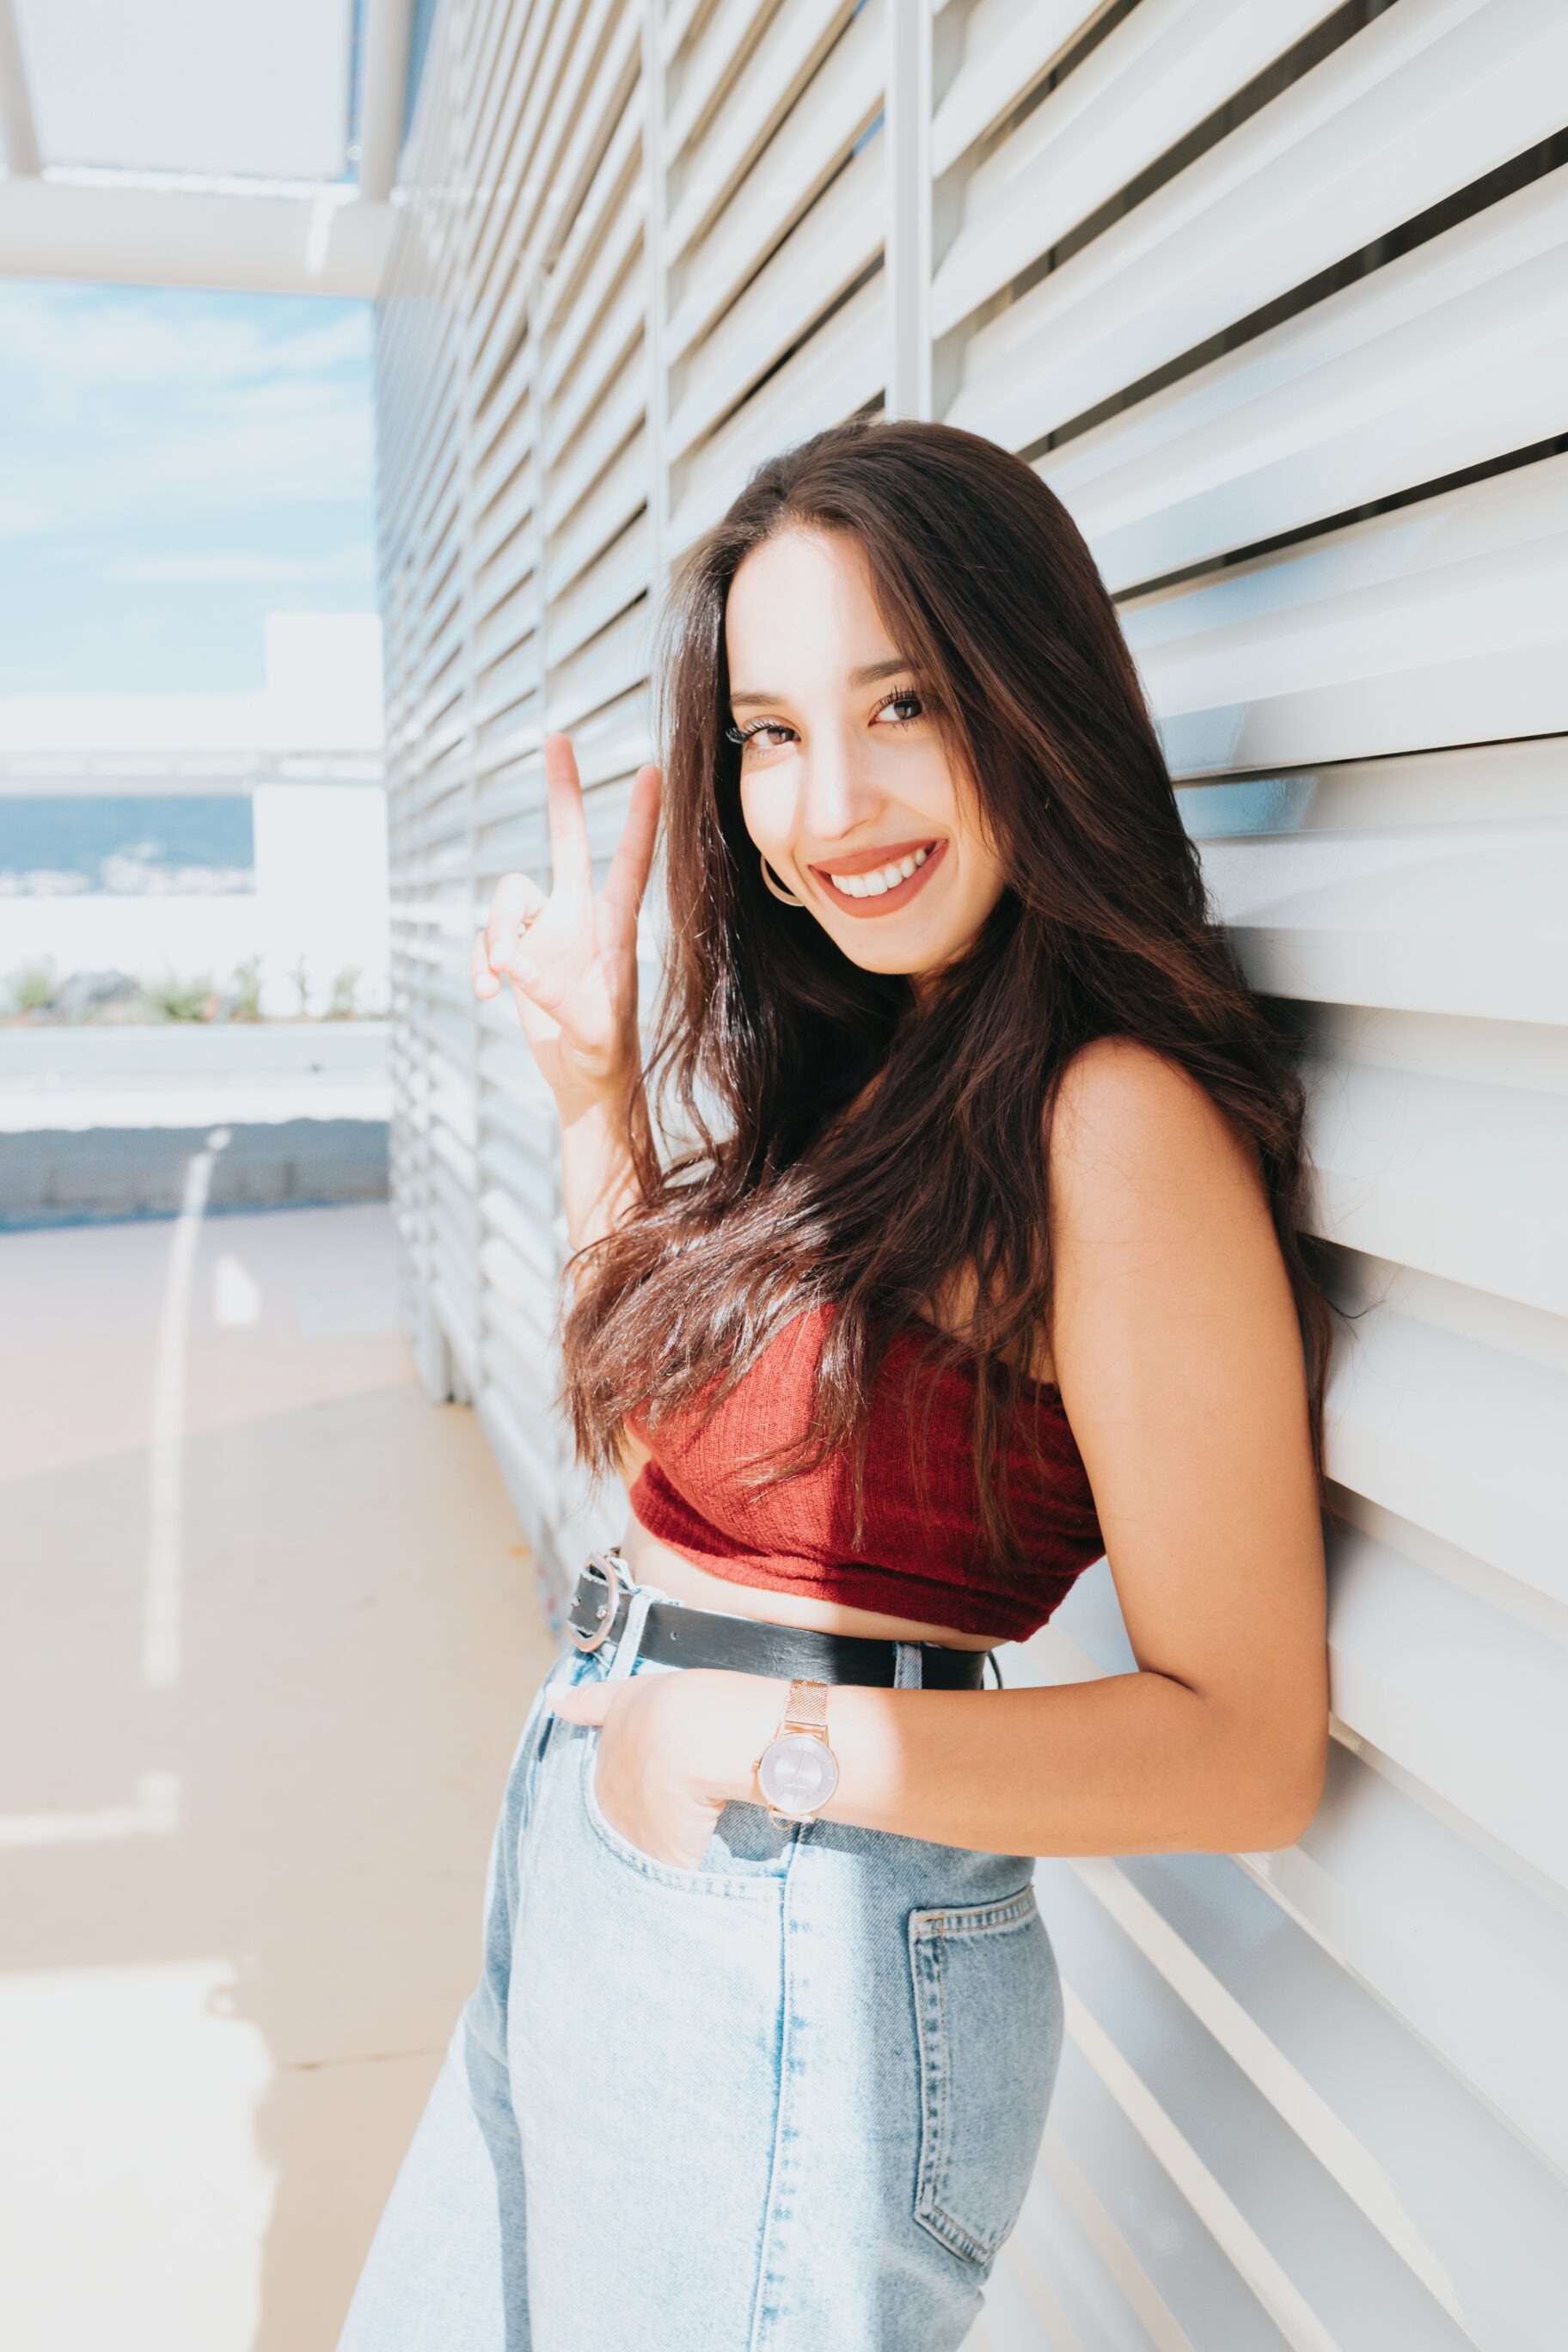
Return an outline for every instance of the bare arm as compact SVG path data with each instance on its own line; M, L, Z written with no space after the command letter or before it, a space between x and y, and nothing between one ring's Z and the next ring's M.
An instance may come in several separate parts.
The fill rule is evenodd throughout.
M472 984L480 999L492 998L509 982L525 1037L556 1104L561 1137L563 1197L570 1247L574 1251L611 1232L637 1197L630 1124L640 1109L640 1057L637 1024L637 923L657 840L660 781L658 769L646 764L636 774L625 825L602 893L594 895L590 845L578 771L569 737L552 733L543 744L553 885L548 897L529 876L509 874L499 885L472 956ZM632 1477L644 1452L628 1436L623 1443L623 1469Z
M1065 1686L967 1693L835 1686L827 1717L841 1777L826 1815L943 1843L1033 1854L1268 1850L1295 1842L1317 1808L1326 1768L1328 1703L1324 1573L1300 1333L1260 1177L1208 1096L1172 1065L1139 1045L1108 1040L1079 1055L1065 1085L1052 1146L1056 1297L1051 1338L1057 1378L1089 1470L1137 1671ZM733 1674L686 1674L622 1687L643 1691L640 1764L665 1817L601 1756L601 1791L616 1790L626 1833L671 1859L700 1859L703 1806L756 1794L751 1765L776 1725L785 1684ZM605 1707L600 1685L562 1693L562 1709Z

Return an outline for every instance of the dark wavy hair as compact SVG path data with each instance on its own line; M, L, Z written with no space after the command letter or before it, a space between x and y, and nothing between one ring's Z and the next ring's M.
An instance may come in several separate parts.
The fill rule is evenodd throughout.
M1321 1481L1322 1389L1333 1316L1297 1236L1303 1172L1301 1084L1206 903L1199 866L1112 603L1071 516L1027 463L984 437L939 423L854 418L766 461L679 565L661 617L654 675L664 793L669 926L664 984L632 1128L638 1198L623 1223L571 1261L563 1329L565 1394L581 1460L610 1470L628 1412L647 1424L726 1396L784 1323L809 1307L830 1307L809 1427L752 1466L759 1481L789 1476L847 1447L857 1508L863 1492L865 1402L893 1335L916 1332L933 1377L958 1360L973 1371L973 1458L986 1538L1000 1559L1011 1535L996 1467L1026 1386L1028 1349L1051 1301L1047 1141L1063 1069L1090 1040L1129 1036L1173 1059L1205 1087L1256 1155L1298 1305ZM748 552L792 526L849 536L865 555L879 611L1005 869L1005 887L976 939L919 1000L908 979L866 971L768 896L741 810L739 748L729 739L726 593ZM932 1302L956 1284L973 1303L962 1329L941 1331Z

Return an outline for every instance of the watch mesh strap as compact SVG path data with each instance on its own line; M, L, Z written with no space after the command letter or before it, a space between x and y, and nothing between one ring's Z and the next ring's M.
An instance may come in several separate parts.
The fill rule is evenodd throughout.
M819 1681L797 1678L792 1682L781 1721L781 1729L799 1729L826 1731L827 1685Z

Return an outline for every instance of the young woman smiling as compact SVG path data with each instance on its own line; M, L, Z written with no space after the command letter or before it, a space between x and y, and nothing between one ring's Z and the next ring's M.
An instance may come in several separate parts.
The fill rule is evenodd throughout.
M942 425L853 421L764 464L679 569L656 662L663 765L639 769L609 876L597 897L572 744L545 739L553 887L503 880L474 953L479 996L508 989L559 1109L572 1260L563 1331L569 1410L584 1460L629 1482L626 1536L578 1576L565 1646L522 1731L490 1860L484 1967L386 2213L343 2340L353 2351L946 2352L966 2335L1035 2164L1062 2042L1062 1990L1031 1881L1034 1856L1272 1849L1296 1841L1320 1801L1329 1721L1318 1434L1330 1313L1298 1246L1300 1089L1215 925L1116 614L1071 519L1026 462ZM983 1688L986 1655L1037 1629L1105 1552L1137 1670L1060 1685ZM650 1050L639 1043L635 932L663 803L669 911L666 991Z

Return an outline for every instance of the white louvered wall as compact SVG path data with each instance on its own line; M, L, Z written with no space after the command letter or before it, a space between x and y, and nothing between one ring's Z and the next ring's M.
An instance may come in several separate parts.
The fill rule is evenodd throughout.
M545 868L539 747L546 726L574 734L605 850L647 739L649 605L669 564L767 453L858 408L938 415L1024 451L1070 507L1118 598L1217 898L1258 987L1297 1004L1314 1077L1315 1223L1359 1318L1332 1388L1331 1465L1344 1520L1331 1560L1334 1741L1326 1798L1301 1843L1279 1853L1042 1862L1039 1890L1069 1993L1068 2037L1036 2189L995 2274L973 2352L1527 2352L1568 2345L1568 13L1560 0L1147 0L1086 10L1084 0L442 0L403 168L403 216L378 341L384 578L390 681L398 1043L395 1179L412 1319L431 1391L474 1401L552 1589L622 1511L586 1498L553 1414L555 1279L563 1239L552 1127L509 1004L478 1009L466 979L472 929L502 871ZM1103 1564L1005 1672L1051 1681L1133 1664Z

